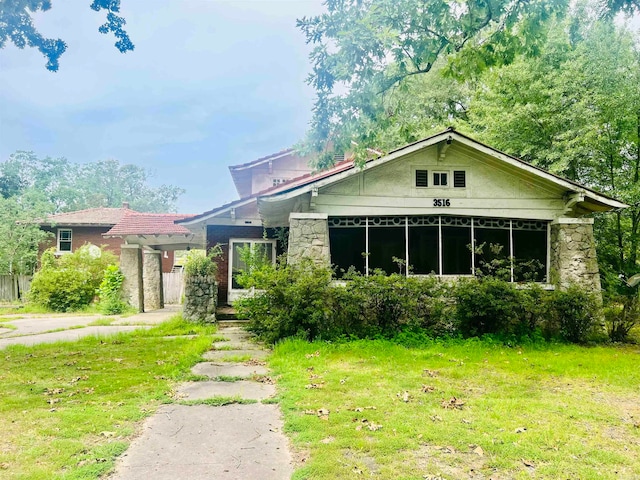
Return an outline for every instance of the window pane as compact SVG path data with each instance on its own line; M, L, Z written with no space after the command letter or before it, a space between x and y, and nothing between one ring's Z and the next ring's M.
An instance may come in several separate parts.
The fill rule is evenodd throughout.
M331 263L338 268L336 273L339 279L342 275L342 270L347 271L351 265L359 272L364 273L365 262L363 254L366 250L366 242L365 237L366 231L364 227L356 227L352 228L329 228L330 241Z
M475 244L477 251L482 245L482 253L476 253L475 260L475 266L481 275L495 275L504 280L510 281L511 275L511 265L509 259L510 250L509 229L500 229L480 228L476 227L474 230L476 240ZM495 260L502 260L496 263Z
M393 262L393 257L405 259L405 227L376 227L374 228L369 228L369 247L370 251L369 264L369 268L372 270L377 268L381 269L388 274L395 273L399 273L400 269L397 264Z
M59 251L64 252L70 252L71 250L71 242L65 242L61 241L59 247Z
M60 241L70 241L71 239L71 231L69 230L60 230Z
M241 258L241 252L250 246L250 244L246 242L240 243L232 243L232 288L235 289L239 289L243 288L237 283L237 277L240 273L246 269L246 264Z
M454 227L442 226L442 233L443 265L443 274L471 274L471 252L470 248L471 240L471 231L470 227Z
M422 227L410 227L409 232L409 258L410 264L413 268L412 273L419 274L439 273L438 256L438 227L434 226L424 226Z
M514 267L514 277L515 281L535 281L539 282L546 281L547 249L547 231L514 230L513 235L515 264Z

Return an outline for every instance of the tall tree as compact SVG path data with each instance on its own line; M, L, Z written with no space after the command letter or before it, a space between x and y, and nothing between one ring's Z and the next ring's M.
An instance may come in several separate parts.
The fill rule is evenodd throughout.
M412 77L425 75L432 71L438 60L446 57L450 74L466 78L485 68L510 63L521 54L537 56L541 42L545 39L547 22L550 18L563 16L569 7L569 0L533 0L525 2L506 0L485 1L469 0L450 1L446 0L326 0L327 13L298 20L298 25L314 48L310 55L312 70L308 80L317 92L308 143L320 150L330 141L339 149L349 149L351 140L360 141L367 139L367 123L376 123L384 113L382 97L391 89L406 82ZM600 6L600 15L638 11L640 0L612 0Z
M38 11L49 11L52 6L52 0L0 0L0 49L4 47L9 40L19 48L29 47L36 48L47 58L46 69L56 72L59 68L59 58L66 51L67 45L63 40L43 37L37 30L33 23L32 14ZM122 53L133 50L134 46L124 28L126 22L124 18L118 15L120 8L120 0L93 0L89 7L96 11L107 10L106 22L98 28L99 32L105 34L112 33L116 38L115 47Z

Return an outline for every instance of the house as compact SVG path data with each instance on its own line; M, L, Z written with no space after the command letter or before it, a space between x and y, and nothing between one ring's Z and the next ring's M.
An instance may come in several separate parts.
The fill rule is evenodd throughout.
M120 257L121 252L122 239L116 236L103 236L128 215L140 215L140 213L129 208L129 204L125 202L120 208L110 208L102 207L49 215L40 224L41 229L52 233L51 238L40 245L40 252L55 246L57 255L72 252L86 244L101 246ZM173 251L164 251L162 255L162 268L165 273L172 270L174 257ZM175 218L184 218L183 215Z
M516 282L527 280L565 285L574 282L594 291L600 291L600 281L595 249L591 214L627 207L624 203L517 159L450 128L432 136L369 160L361 167L348 160L339 162L331 169L313 174L302 158L289 150L229 168L241 199L177 222L195 232L206 233L207 245L223 244L224 253L218 273L219 303L230 303L245 293L235 281L235 275L244 267L240 253L242 247L263 250L273 262L284 246L277 238L288 228L288 261L295 262L304 257L335 265L339 272L352 266L366 274L374 269L413 275L433 274L444 278L471 275L498 257L506 263L510 280Z

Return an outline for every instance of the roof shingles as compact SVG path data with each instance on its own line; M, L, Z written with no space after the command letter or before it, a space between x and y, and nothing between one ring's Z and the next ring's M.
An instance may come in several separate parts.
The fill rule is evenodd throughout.
M104 235L109 236L146 235L188 235L193 233L183 226L176 224L175 220L182 220L194 216L190 214L160 214L131 212L126 215Z

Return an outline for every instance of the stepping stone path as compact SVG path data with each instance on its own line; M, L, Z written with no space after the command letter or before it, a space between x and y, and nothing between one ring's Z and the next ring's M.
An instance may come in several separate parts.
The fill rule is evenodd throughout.
M293 472L292 459L286 438L282 432L282 418L277 405L259 403L274 396L276 391L263 360L270 352L250 340L250 335L238 326L220 326L219 334L230 340L215 343L212 350L203 355L208 361L195 365L192 370L193 374L209 377L208 381L188 382L179 386L176 395L181 403L163 406L145 423L139 436L119 461L110 480L134 480L145 478L160 480L181 478L193 480L208 479L235 480L288 480ZM208 400L215 401L216 397L232 397L241 400L251 400L257 403L210 406L204 403ZM191 401L196 404L192 405L183 404Z

